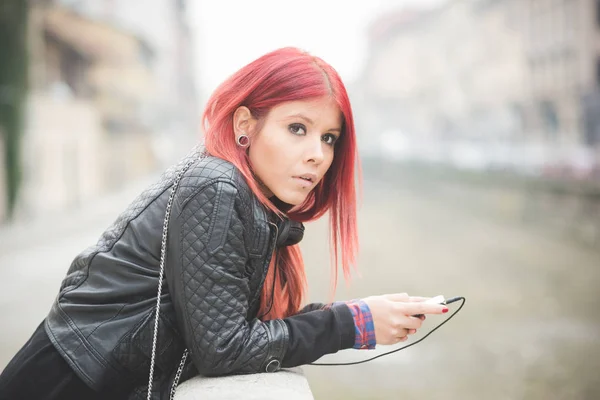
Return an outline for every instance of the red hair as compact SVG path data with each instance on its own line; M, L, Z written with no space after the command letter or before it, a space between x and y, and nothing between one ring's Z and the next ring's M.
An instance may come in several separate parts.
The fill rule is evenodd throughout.
M358 249L355 174L360 177L360 168L357 150L353 116L348 94L336 70L319 58L295 48L282 48L266 54L237 71L217 88L209 99L202 118L206 150L212 155L230 161L240 170L254 193L265 206L278 213L282 212L262 193L252 172L247 152L236 144L233 128L233 114L238 107L246 106L260 123L272 108L285 102L312 99L330 95L337 104L343 116L342 132L334 148L334 159L327 173L302 204L294 207L286 213L290 219L302 222L314 220L329 212L330 226L330 247L332 251L332 295L337 285L337 274L340 255L345 281L350 282L350 269L355 266ZM306 289L306 279L301 252L298 244L278 249L278 257L273 256L267 277L261 293L261 308L259 315L266 314L263 319L283 318L299 311ZM270 298L273 283L275 287L272 300Z

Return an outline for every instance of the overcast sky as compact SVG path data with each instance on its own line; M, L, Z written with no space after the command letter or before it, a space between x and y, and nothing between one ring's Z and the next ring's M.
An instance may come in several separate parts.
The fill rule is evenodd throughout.
M425 6L439 4L445 0L306 0L299 1L278 0L191 0L190 5L190 22L195 31L196 57L201 90L205 93L212 91L218 84L237 69L263 54L279 47L288 46L297 46L322 58L336 68L346 82L350 82L357 76L362 66L365 52L364 30L372 18L381 13L409 4L418 4Z

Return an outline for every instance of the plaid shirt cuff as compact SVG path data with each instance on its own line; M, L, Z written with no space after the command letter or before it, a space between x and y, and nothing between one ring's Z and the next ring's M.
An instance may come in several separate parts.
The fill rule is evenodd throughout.
M364 301L359 299L357 300L353 300L342 302L337 302L334 304L344 304L348 306L353 316L355 325L355 343L353 347L355 349L375 349L376 341L374 325L372 315L368 306Z

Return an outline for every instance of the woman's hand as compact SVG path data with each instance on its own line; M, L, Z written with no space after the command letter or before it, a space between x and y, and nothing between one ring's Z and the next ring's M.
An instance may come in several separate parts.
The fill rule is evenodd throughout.
M441 314L448 311L447 306L438 304L429 304L422 302L428 298L420 297L414 297L408 296L405 292L400 294L390 294L377 296L373 296L362 299L368 306L372 315L375 331L376 344L391 345L407 340L408 334L413 334L420 328L425 316L417 317L413 317L413 315L422 314Z

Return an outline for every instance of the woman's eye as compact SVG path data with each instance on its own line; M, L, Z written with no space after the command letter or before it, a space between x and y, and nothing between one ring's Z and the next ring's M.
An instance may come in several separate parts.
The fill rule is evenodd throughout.
M332 134L325 134L322 139L326 144L331 145L335 144L336 141L338 137Z
M304 125L296 123L289 125L288 129L289 129L290 132L296 135L302 135L306 134L306 129Z

